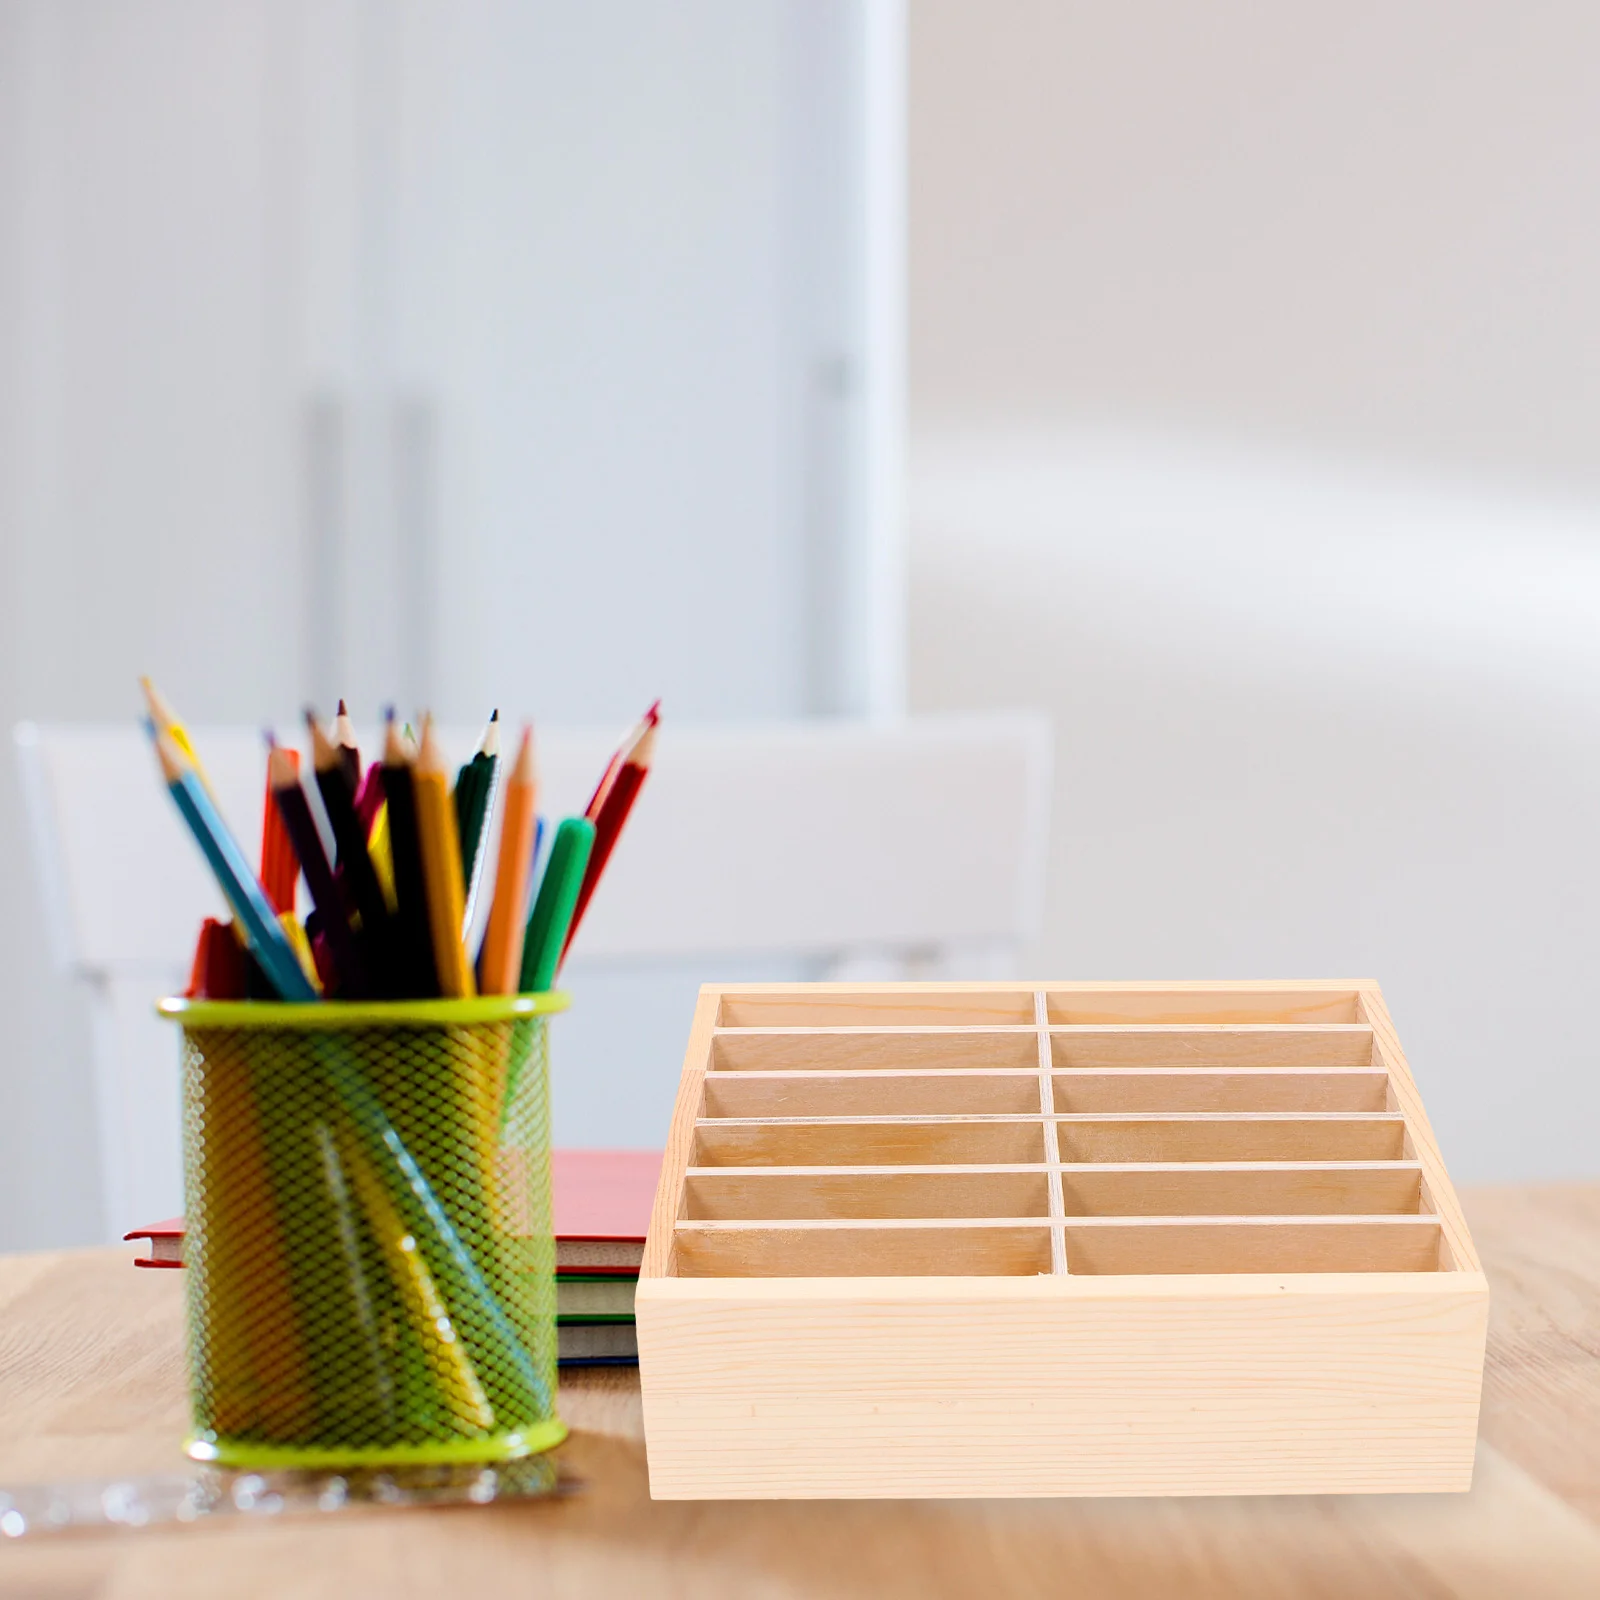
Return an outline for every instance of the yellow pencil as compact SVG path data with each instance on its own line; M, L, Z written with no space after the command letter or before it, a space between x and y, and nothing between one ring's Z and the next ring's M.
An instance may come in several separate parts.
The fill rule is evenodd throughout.
M418 756L413 772L416 817L427 900L430 931L441 994L447 998L473 997L477 991L461 934L464 915L464 900L460 847L449 776L430 717L424 719Z
M165 733L194 766L197 775L208 792L214 794L206 772L187 730L171 704L154 685L149 676L143 676L138 680L146 700L149 715L158 731Z
M531 728L524 728L520 747L507 786L502 822L493 901L482 948L480 968L480 991L487 995L511 994L517 991L522 955L528 883L536 818L537 781Z

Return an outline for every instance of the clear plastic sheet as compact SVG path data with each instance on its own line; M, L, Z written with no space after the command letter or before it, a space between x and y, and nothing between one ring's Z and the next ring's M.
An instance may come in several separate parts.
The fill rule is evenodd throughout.
M346 1472L238 1472L198 1466L184 1472L0 1488L0 1537L9 1540L75 1533L108 1532L232 1517L264 1519L335 1514L345 1510L381 1507L483 1504L543 1497L570 1492L576 1485L547 1454L491 1465L395 1468Z

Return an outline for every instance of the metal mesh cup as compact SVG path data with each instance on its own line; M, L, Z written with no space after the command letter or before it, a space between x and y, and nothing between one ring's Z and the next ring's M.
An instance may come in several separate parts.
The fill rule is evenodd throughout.
M552 993L474 1000L304 1005L163 1000L159 1011L182 1026L188 1326L193 1431L189 1455L228 1466L263 1468L430 1464L509 1459L554 1447L567 1431L557 1417L554 1258L550 1189L547 1021L568 996Z

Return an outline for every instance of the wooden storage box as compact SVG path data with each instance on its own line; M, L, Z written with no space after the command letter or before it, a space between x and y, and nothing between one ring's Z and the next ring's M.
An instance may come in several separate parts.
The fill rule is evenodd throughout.
M1378 988L1367 982L707 986L696 1013L637 1297L650 1487L656 1498L1242 1494L1466 1490L1471 1481L1488 1305L1487 1285Z

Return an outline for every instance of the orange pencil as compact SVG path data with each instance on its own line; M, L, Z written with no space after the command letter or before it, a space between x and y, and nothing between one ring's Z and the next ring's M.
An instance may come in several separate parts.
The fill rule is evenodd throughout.
M264 810L260 877L267 897L279 915L294 913L300 864L286 824L274 797L273 773L269 762ZM286 748L282 753L289 773L298 778L299 752Z
M462 940L464 895L458 833L450 793L450 780L430 717L425 717L413 779L416 816L433 949L440 991L444 998L472 998L475 993L475 979Z
M536 819L537 780L531 727L524 727L520 746L506 789L493 900L479 963L479 989L485 995L515 993L518 987L525 930L524 917Z

